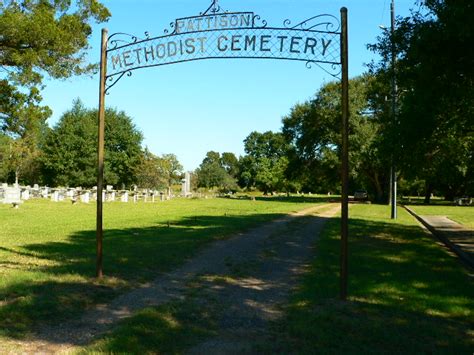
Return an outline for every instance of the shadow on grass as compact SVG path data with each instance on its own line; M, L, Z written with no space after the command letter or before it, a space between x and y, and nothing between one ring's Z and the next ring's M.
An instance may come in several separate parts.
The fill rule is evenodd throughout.
M281 340L271 347L271 351L284 352L297 348L299 353L314 353L320 351L331 353L435 353L439 352L472 353L474 346L472 334L474 327L472 312L474 308L474 295L472 281L456 259L450 255L417 227L362 219L351 219L350 224L349 291L349 302L338 301L339 287L339 228L338 221L330 221L325 235L318 244L317 257L311 272L295 295L288 309L288 315L284 321L276 324L276 333Z
M268 202L278 202L301 203L315 204L318 203L332 203L340 201L340 196L335 195L331 196L316 195L314 196L305 195L295 196L270 196L272 195L264 196L258 196L240 195L235 196L223 197L219 198L227 198L241 200L252 200Z
M184 218L166 223L157 223L154 227L119 229L106 229L104 233L104 272L106 276L103 280L95 280L95 231L82 231L71 235L67 242L54 242L25 245L16 249L0 248L0 252L6 256L0 265L5 271L4 285L0 290L0 336L11 338L21 338L37 329L42 324L58 323L68 319L72 319L97 303L105 303L126 290L153 279L161 273L173 269L195 254L201 247L210 242L282 216L284 214L256 214L243 216L199 216Z
M339 220L330 221L326 235L317 245L317 256L312 273L308 275L289 308L289 316L277 326L276 336L279 340L268 346L270 351L312 353L322 349L356 352L435 352L440 349L464 352L472 349L472 311L474 307L472 283L454 259L425 235L418 227L352 218L350 233L350 302L344 303L337 301L339 281ZM170 226L158 224L154 227L106 231L104 239L104 263L106 275L113 276L117 284L93 282L89 278L94 272L95 232L85 231L72 235L68 243L50 243L26 246L19 252L53 261L52 265L38 267L38 272L50 275L50 280L33 282L20 280L5 290L0 291L0 300L6 299L0 311L0 335L12 338L22 337L43 322L57 323L76 316L93 304L109 300L127 287L156 277L159 272L170 270L191 256L205 243L280 216L276 214L244 216L199 216L171 222ZM134 319L131 324L140 331L137 339L148 349L154 349L156 342L148 337L173 336L188 334L167 317L145 313L143 318ZM147 324L159 323L160 334L149 333ZM188 326L200 334L201 328L192 323ZM82 277L81 281L69 281L75 275Z

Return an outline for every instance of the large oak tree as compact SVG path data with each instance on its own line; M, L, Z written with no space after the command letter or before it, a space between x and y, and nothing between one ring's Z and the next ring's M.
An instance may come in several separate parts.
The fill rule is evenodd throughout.
M17 157L13 159L2 159L0 170L14 170L17 177L24 175L25 167L31 167L30 161L37 156L41 137L46 129L46 120L51 114L51 109L40 105L42 98L40 94L45 77L60 79L76 75L93 73L97 66L87 62L86 57L89 39L92 33L91 22L105 22L110 16L109 11L96 0L30 0L22 1L6 0L0 2L0 126L3 135L11 138L16 144L9 145L10 153L7 157Z

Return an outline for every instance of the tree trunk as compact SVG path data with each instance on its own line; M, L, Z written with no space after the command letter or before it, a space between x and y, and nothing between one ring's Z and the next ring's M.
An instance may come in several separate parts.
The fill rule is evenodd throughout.
M381 203L383 200L384 202L384 194L382 186L380 183L379 175L376 173L374 175L374 185L376 193L376 202Z
M428 182L426 182L425 185L425 196L424 203L426 204L430 204L431 197L433 190L432 184Z

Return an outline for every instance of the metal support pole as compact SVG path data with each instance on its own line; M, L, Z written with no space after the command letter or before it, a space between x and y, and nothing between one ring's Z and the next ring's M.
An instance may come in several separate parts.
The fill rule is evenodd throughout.
M105 90L107 55L107 49L108 33L107 29L102 29L101 51L100 70L99 104L98 119L98 160L97 183L97 206L96 229L96 277L100 279L103 275L102 259L103 229L103 197L104 163L104 146L105 124Z
M392 76L391 74L392 107L392 128L396 127L397 120L397 116L396 112L397 108L397 90L395 64L396 66L396 52L394 40L395 24L395 9L394 0L392 0L391 5L391 56ZM390 180L391 186L390 190L391 206L391 219L397 219L397 181L395 161L394 157L392 152L391 173ZM397 143L393 142L395 144Z
M341 10L341 40L342 90L341 94L342 120L342 185L341 208L341 226L340 281L340 298L345 301L347 297L348 277L348 216L349 170L348 138L349 132L349 89L348 66L348 40L347 17L347 8L343 7Z

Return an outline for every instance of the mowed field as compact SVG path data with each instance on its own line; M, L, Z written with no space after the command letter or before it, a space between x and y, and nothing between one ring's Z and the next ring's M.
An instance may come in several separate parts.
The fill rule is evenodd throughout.
M158 274L172 269L193 255L205 244L278 217L289 212L297 211L325 201L314 196L289 198L262 198L255 201L231 199L177 199L165 202L128 204L117 202L104 204L104 272L106 277L100 281L95 279L95 204L81 204L73 205L69 202L56 203L46 200L28 201L15 210L8 205L0 205L0 337L21 338L27 335L41 322L56 322L74 317L93 305L106 301L145 281L155 278Z
M390 219L390 207L382 205L356 204L349 207L349 293L347 302L339 301L340 219L336 217L329 220L316 242L312 262L282 309L285 314L270 325L266 337L254 338L248 333L246 339L253 339L252 353L275 354L472 354L474 350L474 290L471 272L429 233L423 230L417 221L403 208L399 208L397 221ZM87 353L182 353L219 332L220 308L213 298L207 303L199 299L204 290L191 289L184 299L145 309L119 323L113 332L106 334L85 349ZM235 285L235 275L229 274L220 278L220 286ZM473 210L464 208L464 214L470 214Z

